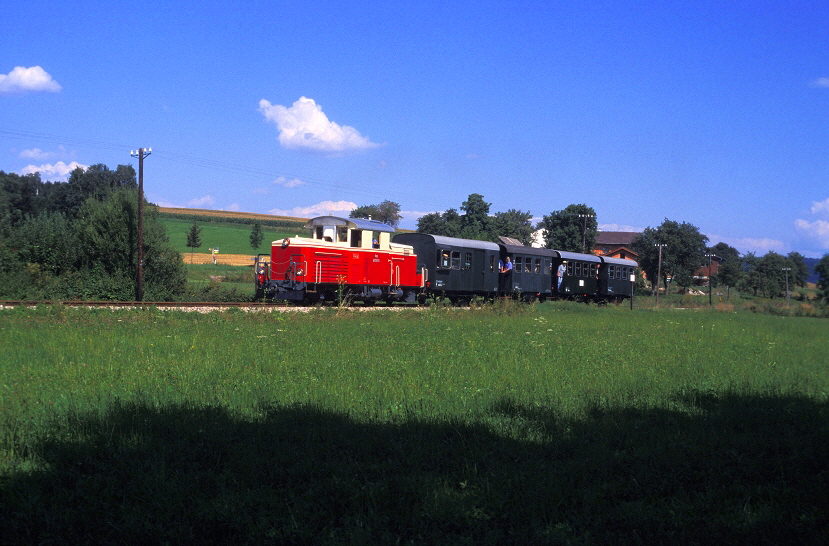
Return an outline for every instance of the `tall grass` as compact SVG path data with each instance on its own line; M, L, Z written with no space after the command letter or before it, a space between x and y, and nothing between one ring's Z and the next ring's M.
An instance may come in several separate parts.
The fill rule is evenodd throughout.
M514 307L508 305L482 308L363 312L324 308L310 313L268 314L85 310L45 307L0 312L1 396L0 456L2 540L121 541L126 536L156 541L263 542L342 544L400 543L467 544L645 543L817 541L827 535L825 451L829 448L829 339L826 320L739 313L628 310L559 304Z

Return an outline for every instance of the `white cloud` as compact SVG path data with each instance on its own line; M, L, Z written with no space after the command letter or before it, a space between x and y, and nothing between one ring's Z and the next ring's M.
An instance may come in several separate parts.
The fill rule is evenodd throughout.
M16 93L30 91L40 91L59 92L62 88L48 73L39 66L27 68L19 66L13 69L9 74L0 74L0 93Z
M279 131L278 140L283 147L290 149L302 149L310 151L340 152L369 149L380 146L362 135L353 127L340 125L330 120L314 100L303 96L290 107L274 105L265 99L259 101L259 111L265 116L266 120L275 123Z
M808 238L817 242L821 249L829 249L829 218L829 197L823 201L813 202L811 208L811 213L819 217L815 221L811 221L804 219L796 219L794 223L795 229Z
M220 210L231 211L237 212L240 211L240 207L237 203L233 203Z
M735 248L742 254L750 252L760 255L764 255L770 251L773 251L782 254L786 254L789 250L787 245L782 241L769 238L739 238L723 237L716 235L705 235L709 237L709 245L714 245L719 242L723 242Z
M56 155L51 152L45 152L38 148L24 150L19 153L19 157L26 159L38 160L42 161L45 160L50 159Z
M305 184L305 182L297 178L289 179L281 176L274 180L273 184L281 186L287 188L292 188L300 186Z
M824 87L829 88L829 77L821 77L812 82L813 87Z
M291 209L272 209L267 213L280 216L288 216L304 218L308 218L325 215L332 215L347 216L351 210L357 208L358 204L348 201L323 201L313 205L302 207L295 207Z
M598 228L600 231L615 232L633 232L640 233L644 231L644 228L621 224L610 223L608 224L598 224Z
M212 205L215 203L215 199L209 195L204 196L190 200L187 204L187 207L201 207L207 205Z
M44 164L39 166L33 165L29 165L23 168L20 172L21 175L32 174L30 173L39 172L42 179L50 180L56 178L66 178L74 169L78 168L87 169L88 165L83 165L75 161L68 164L61 161L54 164Z
M813 202L811 210L812 214L818 214L822 212L829 213L829 197L825 200L820 202Z
M817 241L821 248L825 249L829 249L829 221L819 220L811 222L801 219L797 219L795 222L795 228L799 231L803 233L808 237Z

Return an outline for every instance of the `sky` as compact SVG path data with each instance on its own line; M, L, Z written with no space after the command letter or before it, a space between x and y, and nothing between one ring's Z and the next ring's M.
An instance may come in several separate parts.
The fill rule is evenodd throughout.
M555 1L294 1L110 2L6 0L0 37L0 170L22 174L39 171L43 180L63 181L76 166L130 164L139 167L130 150L152 148L143 165L146 198L160 205L300 216L345 215L354 207L390 200L401 205L404 228L415 228L419 215L460 207L471 193L482 194L492 213L514 209L532 213L535 220L574 203L593 207L602 231L639 231L668 219L695 225L714 243L724 242L743 252L797 252L812 258L829 253L829 4L819 1L771 2Z

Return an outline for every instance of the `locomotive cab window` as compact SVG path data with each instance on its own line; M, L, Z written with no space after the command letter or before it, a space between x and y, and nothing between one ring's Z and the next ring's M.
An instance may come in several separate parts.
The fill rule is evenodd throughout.
M347 242L348 238L348 231L347 227L337 227L337 241L340 242Z
M358 248L362 246L362 230L352 230L351 247L355 247Z

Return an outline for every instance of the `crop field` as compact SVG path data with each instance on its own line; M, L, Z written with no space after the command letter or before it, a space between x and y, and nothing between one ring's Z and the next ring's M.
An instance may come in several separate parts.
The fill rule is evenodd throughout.
M0 543L111 543L460 544L822 544L829 540L829 322L825 319L707 310L602 308L561 302L527 306L508 302L487 307L387 310L325 309L287 313L116 311L45 306L0 311Z

